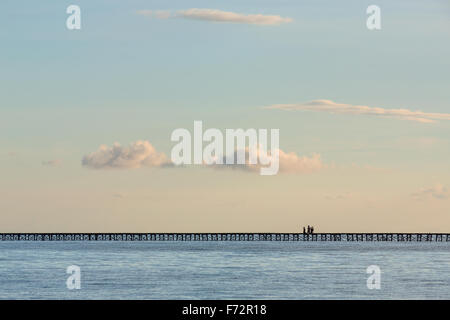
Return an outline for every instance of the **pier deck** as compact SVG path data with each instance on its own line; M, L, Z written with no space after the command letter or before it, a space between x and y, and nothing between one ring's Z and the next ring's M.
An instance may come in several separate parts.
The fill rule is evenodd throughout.
M373 242L450 242L450 233L316 233L312 234L294 233L0 233L0 241L292 241L318 241Z

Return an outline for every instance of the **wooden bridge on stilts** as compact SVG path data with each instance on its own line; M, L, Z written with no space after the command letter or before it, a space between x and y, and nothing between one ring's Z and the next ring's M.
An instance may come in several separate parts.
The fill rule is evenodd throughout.
M286 241L295 242L324 241L331 242L335 241L348 242L450 242L450 233L316 233L312 234L294 233L0 233L0 241L224 241Z

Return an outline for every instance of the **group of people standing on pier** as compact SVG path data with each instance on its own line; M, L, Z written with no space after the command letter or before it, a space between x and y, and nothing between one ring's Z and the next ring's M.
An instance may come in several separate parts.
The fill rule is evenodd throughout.
M314 228L313 226L309 226L308 224L307 228L303 227L303 234L313 234L314 232Z

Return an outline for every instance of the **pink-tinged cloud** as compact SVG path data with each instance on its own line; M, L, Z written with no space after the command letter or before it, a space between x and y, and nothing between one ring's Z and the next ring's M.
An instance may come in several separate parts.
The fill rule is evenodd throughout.
M335 114L361 115L370 116L374 116L384 118L393 118L424 123L432 123L438 120L450 120L450 113L431 113L419 111L413 111L406 109L387 109L378 107L374 107L337 103L330 100L314 100L309 102L294 104L278 104L265 107L267 109L276 109L290 111L308 111L323 112Z
M280 165L280 172L293 173L309 173L319 171L325 167L323 163L319 154L314 153L310 157L306 156L299 156L293 152L286 153L280 149L279 153Z
M170 11L162 11L140 10L136 13L142 15L155 17L159 19L178 18L207 21L211 22L236 23L258 25L279 25L285 23L289 23L293 21L293 18L283 17L276 15L250 14L245 14L214 9L208 9L193 8L185 10L180 10L172 14Z
M170 166L170 162L164 153L158 151L153 147L149 141L140 141L133 142L130 146L124 147L117 143L114 143L112 147L101 145L98 150L83 157L82 162L83 166L94 169L128 169L146 167L157 167Z
M146 167L172 167L173 163L169 160L165 154L156 150L149 141L140 141L133 142L130 146L124 147L115 142L112 147L106 145L102 145L95 151L83 157L82 166L93 169L132 169ZM319 171L325 167L319 154L313 154L310 156L299 156L293 152L287 153L279 149L279 172L284 173L309 173ZM258 161L258 164L249 164L249 147L245 151L246 164L240 165L235 160L233 165L222 164L212 165L216 168L223 168L242 169L246 171L259 171L262 166ZM258 148L257 152L258 159L264 158L266 163L270 163L271 154L261 154ZM237 150L233 155L237 158Z
M315 153L310 156L300 156L293 152L287 153L280 149L279 150L279 172L281 173L300 174L313 173L325 168L326 166L322 161L320 155ZM258 164L250 164L249 161L250 153L249 148L246 148L245 153L246 164L237 164L237 151L230 157L234 157L234 164L226 165L228 164L220 164L213 166L217 169L224 168L239 169L253 172L259 172L261 167L268 167L264 165L261 165L260 161L262 158L265 163L272 163L273 159L271 153L266 154L261 152L259 148L256 149L256 153L258 158ZM223 162L225 163L227 157L223 157Z

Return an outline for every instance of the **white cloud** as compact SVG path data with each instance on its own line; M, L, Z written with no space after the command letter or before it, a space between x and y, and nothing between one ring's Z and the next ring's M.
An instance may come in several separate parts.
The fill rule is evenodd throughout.
M180 10L173 14L169 11L162 11L140 10L137 13L141 15L149 16L153 16L160 19L177 18L189 19L207 21L215 22L236 23L259 25L278 25L284 23L289 23L293 21L293 18L283 17L278 15L246 14L238 13L213 9L206 9L193 8L185 10Z
M170 11L166 11L158 10L159 11L155 11L155 13L154 13L157 18L162 19L167 19L171 17L171 13Z
M151 145L149 141L137 141L128 146L123 148L119 143L114 143L112 147L101 145L98 150L91 153L83 157L82 162L83 166L93 169L111 169L113 168L126 169L146 167L172 167L173 164L164 153L159 152ZM293 152L287 153L279 149L279 172L284 173L309 173L319 171L325 167L319 154L313 154L310 156L299 156ZM249 151L248 147L245 152L246 160L246 164L242 165L237 164L237 150L234 154L235 160L233 165L211 165L215 168L224 168L239 169L247 171L259 171L262 165L258 164L249 164ZM263 157L258 148L258 157ZM266 157L271 158L270 153ZM210 167L205 164L204 167Z
M169 166L170 163L165 154L157 151L148 141L140 141L133 142L129 147L122 147L119 143L114 143L112 147L109 147L105 145L101 145L98 150L83 157L82 161L82 165L93 169L97 169L120 168L124 169L146 167L158 167Z
M311 111L324 112L336 114L342 114L361 115L374 116L386 118L393 118L424 123L432 123L438 120L450 120L450 113L430 113L419 111L413 111L406 109L387 109L375 107L337 103L330 100L314 100L309 102L294 104L278 104L265 107L267 109L277 109L291 111L299 110L306 111Z
M418 200L423 200L435 198L436 199L446 199L450 198L450 192L447 187L443 186L443 185L439 183L431 187L426 188L422 188L418 191L411 194L412 197Z
M298 156L296 153L292 152L287 153L282 150L279 150L279 173L310 173L318 171L325 168L320 155L315 153L310 156ZM237 164L237 150L234 154L234 164L226 165L227 164L213 166L216 168L223 168L240 169L242 170L259 172L261 167L267 167L260 164L249 164L249 148L246 148L245 154L246 164ZM258 159L264 158L266 163L271 157L271 155L264 156L259 149L257 151ZM223 161L225 163L226 156Z
M321 156L315 153L309 157L305 156L299 156L293 152L285 153L281 149L279 154L280 158L280 172L295 173L306 173L315 172L320 170L324 168L324 164L322 163Z

